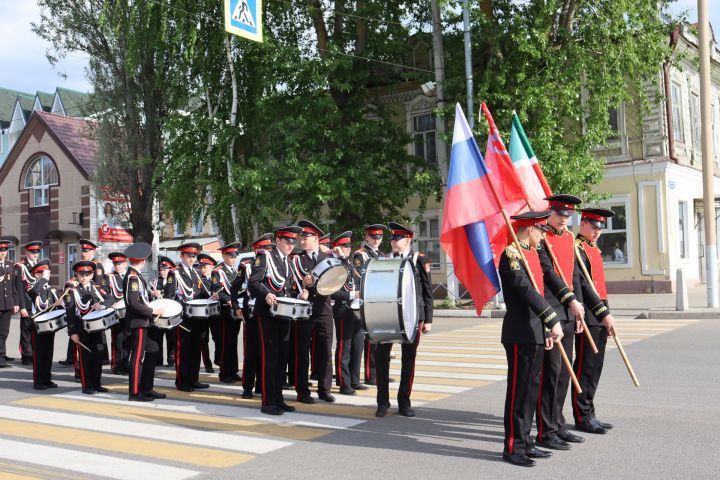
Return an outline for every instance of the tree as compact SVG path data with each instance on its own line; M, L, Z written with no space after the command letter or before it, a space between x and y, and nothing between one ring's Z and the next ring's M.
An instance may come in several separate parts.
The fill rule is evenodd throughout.
M608 121L608 109L633 100L634 93L645 103L648 82L655 82L662 65L670 57L669 38L672 19L662 12L669 2L639 2L628 0L600 0L589 2L570 0L532 0L525 2L509 0L485 0L472 9L473 54L477 98L489 105L497 121L509 130L512 109L518 111L554 191L591 196L591 186L602 178L603 163L592 155L593 149L606 142L611 133ZM447 12L446 45L448 72L448 95L456 99L463 98L463 89L461 16L457 14L460 1L452 2Z
M177 92L184 75L174 60L182 53L183 41L195 28L195 20L182 10L195 2L180 0L170 1L130 0L111 1L88 0L69 2L62 0L40 0L41 20L32 27L38 35L51 43L53 50L47 57L53 64L69 52L83 52L90 56L88 74L94 90L93 100L98 119L96 134L99 145L99 160L94 180L96 191L104 191L116 198L127 197L130 205L130 228L136 240L151 242L153 238L153 211L156 196L155 169L163 155L163 136L168 111L176 109L182 98L174 98L170 95Z

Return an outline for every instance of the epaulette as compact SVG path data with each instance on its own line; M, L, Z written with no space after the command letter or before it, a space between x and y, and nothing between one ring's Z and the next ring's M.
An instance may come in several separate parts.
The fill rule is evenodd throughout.
M515 244L511 244L507 246L505 250L506 256L511 259L519 259L520 257L520 253L517 248Z
M576 246L581 246L583 242L583 240L581 238L577 237L575 237L574 242Z

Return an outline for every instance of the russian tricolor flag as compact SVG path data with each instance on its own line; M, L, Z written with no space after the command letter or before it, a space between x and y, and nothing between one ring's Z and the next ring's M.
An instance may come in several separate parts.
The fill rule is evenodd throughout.
M469 292L474 300L478 316L487 301L499 292L500 284L495 267L485 220L501 211L502 207L492 190L490 174L460 106L457 103L447 189L443 213L443 223L440 241L442 247L453 263L456 276Z

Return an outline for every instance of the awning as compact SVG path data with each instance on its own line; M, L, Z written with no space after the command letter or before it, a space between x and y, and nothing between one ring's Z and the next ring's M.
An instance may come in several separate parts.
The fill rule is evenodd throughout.
M45 238L51 240L53 239L61 241L76 241L80 239L80 234L73 230L53 230L48 232Z

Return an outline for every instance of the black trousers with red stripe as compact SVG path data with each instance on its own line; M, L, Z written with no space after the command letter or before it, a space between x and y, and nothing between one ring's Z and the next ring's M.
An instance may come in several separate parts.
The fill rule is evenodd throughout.
M0 358L4 358L7 352L6 349L6 341L9 334L11 319L13 314L12 310L4 310L0 312Z
M177 346L177 334L178 326L171 329L158 329L159 335L156 340L158 344L158 352L157 365L162 365L163 351L164 351L163 342L163 337L166 338L167 346L167 362L170 366L174 363L175 357L175 353Z
M177 332L176 363L176 386L192 387L193 384L198 382L201 357L203 346L207 341L209 325L209 320L205 318L196 318L184 317L181 325L188 330L178 327Z
M76 349L78 360L77 364L79 368L81 381L83 389L95 389L101 386L102 363L105 355L105 346L102 340L105 332L97 332L89 333L82 331L79 335L80 342L90 349L89 352L84 348L76 344Z
M313 324L311 339L310 356L310 377L317 380L317 362L318 358L316 354L317 350L317 336L318 332L317 328L317 324Z
M364 382L366 383L375 384L376 382L375 353L376 349L376 344L372 343L365 339L364 346Z
M124 370L129 368L129 354L130 350L128 342L129 342L131 333L126 327L126 323L124 319L120 319L118 323L114 325L110 328L111 334L111 353L110 357L111 367L113 370L118 369Z
M504 451L509 454L522 453L535 446L530 434L535 413L540 380L540 373L544 356L544 346L533 344L514 344L504 343L508 365L506 398L504 410Z
M564 404L570 383L570 376L563 362L558 347L545 352L540 376L541 380L540 391L537 400L537 408L536 415L538 439L546 440L555 437L559 431L564 430L566 422L563 413ZM562 343L570 361L572 362L573 354L575 321L562 321L563 336Z
M401 373L400 384L397 397L398 407L403 408L409 408L411 405L410 396L414 379L415 361L421 334L422 322L418 325L418 330L413 343L401 343ZM376 345L376 351L375 360L377 380L377 401L378 405L389 404L389 385L390 355L393 343L382 343Z
M292 321L293 337L293 344L291 348L292 358L291 363L293 369L291 375L291 382L294 386L298 396L305 396L311 394L308 385L308 379L309 357L312 339L313 319L307 320Z
M336 385L340 387L346 386L349 387L360 383L360 366L363 354L364 335L361 328L361 322L353 313L350 309L343 305L338 306L337 302L334 311L336 341L335 364Z
M289 335L292 321L267 314L257 316L259 334L261 347L260 351L261 355L260 370L263 406L276 405L283 401L282 387L286 374Z
M220 316L217 321L217 334L215 346L216 356L219 362L219 379L223 380L231 377L238 372L238 333L241 322L233 318L229 308L222 307Z
M34 327L31 334L33 357L33 381L35 385L43 385L48 386L51 382L51 372L54 346L55 332L50 332L39 334Z
M28 316L20 317L20 331L19 350L22 358L32 358L33 354L32 349L32 342L31 338L34 327L34 321Z
M576 336L576 359L574 365L574 369L582 390L580 395L573 389L572 398L573 415L577 424L588 416L595 417L594 398L602 371L608 337L608 331L604 326L587 326L598 349L598 354L593 353L584 334Z
M150 328L141 327L131 329L130 346L129 383L129 395L136 395L149 392L153 390L155 370L159 350L157 340L159 333Z
M258 321L254 315L250 316L246 309L243 309L244 320L243 322L243 368L242 379L243 389L252 391L254 387L256 392L261 392L260 357L260 343Z

